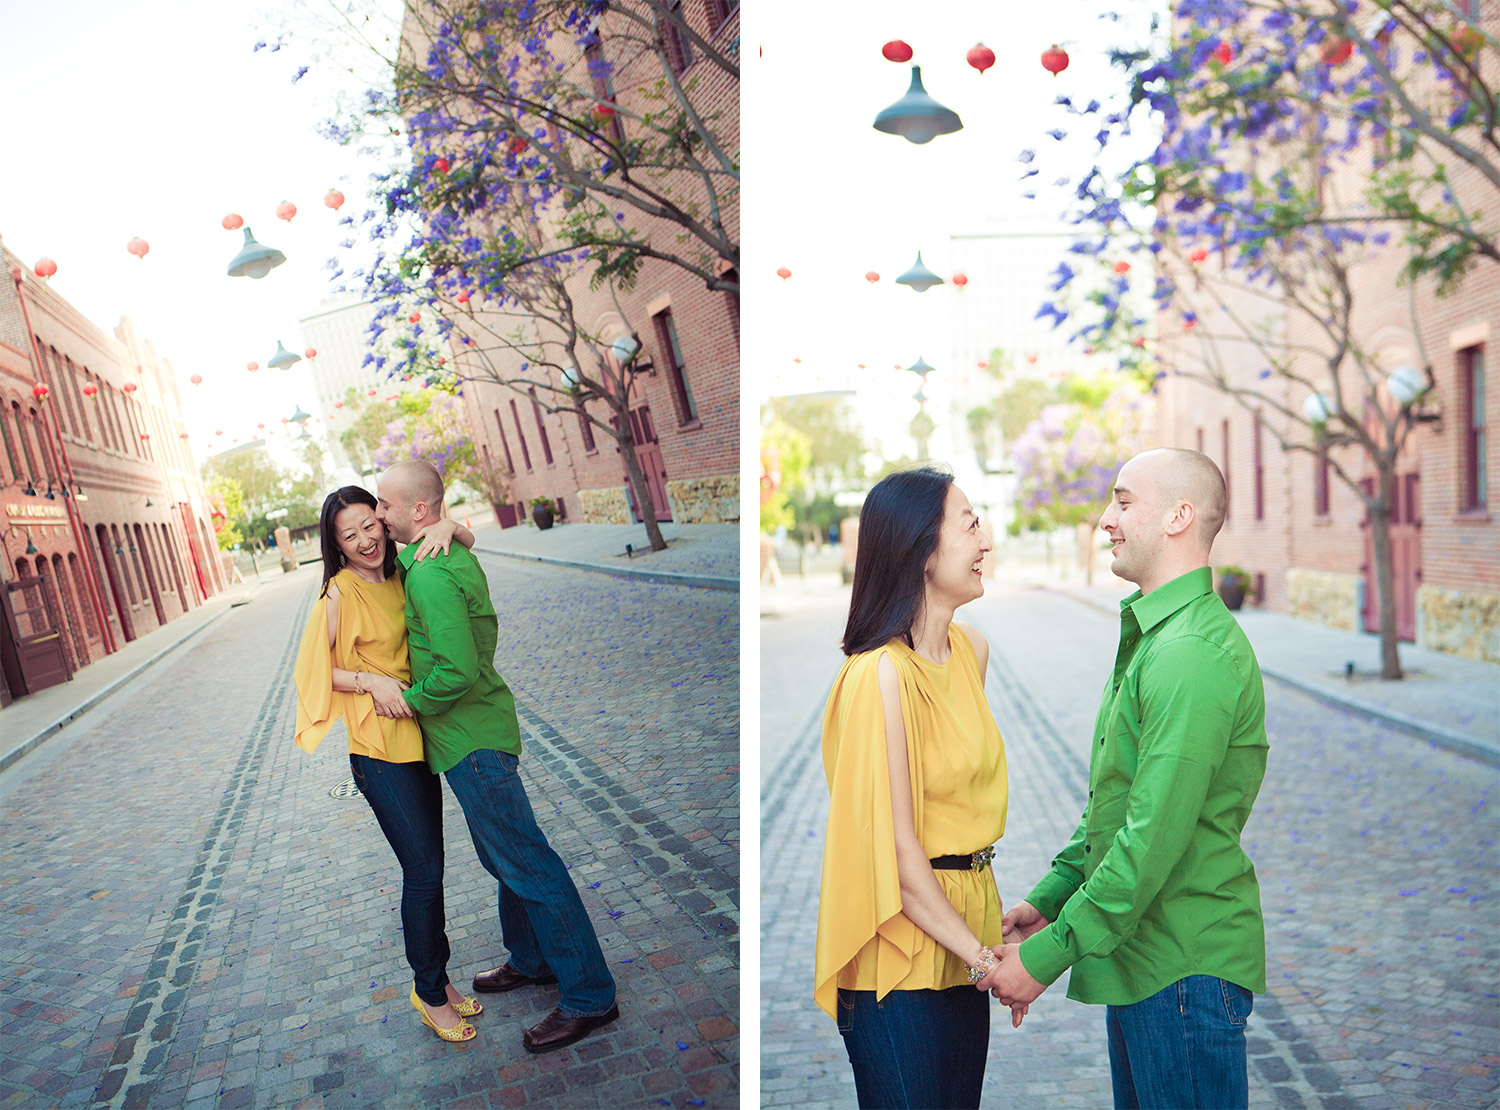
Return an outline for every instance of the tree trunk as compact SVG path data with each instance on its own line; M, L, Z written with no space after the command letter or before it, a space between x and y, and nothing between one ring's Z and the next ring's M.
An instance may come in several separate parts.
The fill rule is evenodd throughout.
M1404 677L1399 660L1399 644L1395 598L1394 569L1390 527L1395 477L1393 467L1381 466L1379 472L1380 493L1378 504L1369 511L1373 558L1380 611L1380 627L1382 678L1386 680L1396 680Z
M622 417L621 434L617 440L644 522L651 550L656 551L666 550L667 544L661 533L648 487L636 453L627 411Z

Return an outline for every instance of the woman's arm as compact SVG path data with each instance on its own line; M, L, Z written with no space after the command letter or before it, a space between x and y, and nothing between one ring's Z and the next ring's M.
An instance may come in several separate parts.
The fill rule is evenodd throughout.
M415 561L420 561L435 551L447 555L451 542L455 541L467 548L472 549L476 538L471 530L446 517L424 527L414 537L412 542L421 541L414 556Z
M902 899L902 911L916 926L970 966L982 963L985 957L984 947L943 892L927 856L916 835L905 729L901 713L899 677L888 653L879 659L877 673L884 711L886 739L898 873Z
M373 697L377 714L388 717L410 717L414 714L401 695L406 685L391 677L373 672L349 670L333 666L332 671L332 683L334 691L369 694ZM327 594L329 652L335 648L337 638L339 595L336 585L329 583Z

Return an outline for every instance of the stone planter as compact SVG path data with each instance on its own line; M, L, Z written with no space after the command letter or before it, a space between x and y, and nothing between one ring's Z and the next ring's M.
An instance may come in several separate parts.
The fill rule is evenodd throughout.
M1227 608L1233 611L1241 609L1246 595L1244 582L1236 576L1226 576L1220 580L1217 591Z
M532 509L532 518L538 530L546 530L551 528L554 523L553 511L549 508L539 506Z

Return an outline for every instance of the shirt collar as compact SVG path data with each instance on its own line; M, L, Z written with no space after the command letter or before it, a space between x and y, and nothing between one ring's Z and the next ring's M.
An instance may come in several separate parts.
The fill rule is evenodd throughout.
M1212 571L1206 566L1190 571L1166 583L1145 595L1138 591L1121 602L1122 615L1129 608L1143 633L1148 631L1196 599L1212 591Z
M414 562L417 544L407 544L397 552L397 561L405 571L410 571ZM395 542L393 539L388 542Z

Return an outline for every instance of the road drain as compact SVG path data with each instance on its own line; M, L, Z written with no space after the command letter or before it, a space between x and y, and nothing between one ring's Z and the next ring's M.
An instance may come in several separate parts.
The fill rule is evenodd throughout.
M354 779L350 778L335 785L329 792L330 797L337 798L348 798L361 796L361 792Z

